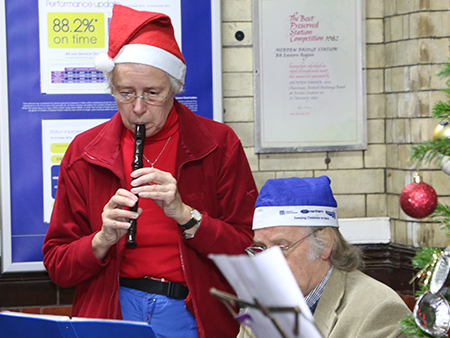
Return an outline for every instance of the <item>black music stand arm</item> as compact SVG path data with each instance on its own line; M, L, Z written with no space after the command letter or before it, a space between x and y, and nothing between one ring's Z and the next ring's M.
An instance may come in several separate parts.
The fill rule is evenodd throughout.
M230 305L235 305L237 304L242 307L248 307L257 309L261 311L264 315L270 319L276 328L283 338L288 338L288 336L278 322L273 316L272 313L281 312L293 312L295 315L295 325L293 331L294 335L298 336L299 332L299 318L301 311L299 307L265 307L255 298L253 303L241 300L235 296L228 293L211 288L210 293L224 303L233 315L236 318L236 314Z

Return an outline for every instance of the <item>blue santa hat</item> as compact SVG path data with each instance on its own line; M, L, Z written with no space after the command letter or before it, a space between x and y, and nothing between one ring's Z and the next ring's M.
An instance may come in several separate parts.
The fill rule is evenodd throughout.
M337 210L337 204L330 186L330 179L326 176L322 176L315 178L300 178L296 177L275 179L268 180L262 188L255 204L253 223L253 230L269 227L280 226L324 226L339 227L336 210Z

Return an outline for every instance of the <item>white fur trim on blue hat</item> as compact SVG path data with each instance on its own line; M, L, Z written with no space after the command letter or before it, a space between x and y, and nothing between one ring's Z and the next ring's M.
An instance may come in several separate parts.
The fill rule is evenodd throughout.
M186 66L183 61L178 58L174 55L160 48L154 46L141 44L130 44L122 47L114 59L114 63L137 63L149 65L161 69L174 77L184 85L186 70Z
M336 211L336 208L332 207L314 206L307 205L305 206L273 206L257 207L254 212L253 225L253 230L277 226L318 226L339 227Z

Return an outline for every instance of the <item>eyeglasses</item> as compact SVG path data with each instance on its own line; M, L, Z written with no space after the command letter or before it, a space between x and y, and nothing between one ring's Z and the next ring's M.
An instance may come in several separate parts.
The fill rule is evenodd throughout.
M253 256L268 249L266 246L258 245L260 243L256 243L245 249L246 253L250 256ZM295 245L300 243L313 234L322 229L317 229L315 230L299 240L287 246L283 245L275 245L273 246L278 246L282 251L284 253Z
M122 91L115 94L110 94L114 97L119 101L123 103L134 103L137 98L140 98L147 104L155 106L160 105L164 102L165 99L169 97L169 94L163 96L154 92L146 92L145 91L143 95L138 95L126 91Z

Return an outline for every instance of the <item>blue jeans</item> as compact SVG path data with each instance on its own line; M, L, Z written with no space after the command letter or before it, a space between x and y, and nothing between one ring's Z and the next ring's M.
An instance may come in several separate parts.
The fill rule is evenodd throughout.
M119 292L119 297L123 320L147 322L151 326L157 338L198 338L197 331L197 327L195 319L189 311L185 307L184 299L175 299L161 295L148 293L130 288L120 287Z

